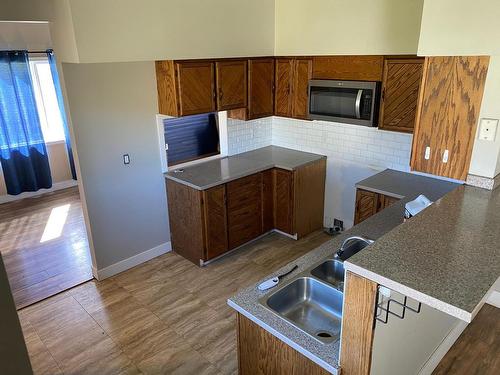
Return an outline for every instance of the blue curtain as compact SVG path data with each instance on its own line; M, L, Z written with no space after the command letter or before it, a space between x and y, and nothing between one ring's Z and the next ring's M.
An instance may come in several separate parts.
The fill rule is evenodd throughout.
M47 53L54 85L56 93L63 124L65 134L66 144L71 173L74 180L77 180L77 178L73 155L68 126L63 97L59 78L57 69L55 56L53 50L47 50Z
M8 194L16 195L26 191L34 191L52 186L52 181L47 152L39 120L29 68L28 55L27 51L0 51L0 159Z

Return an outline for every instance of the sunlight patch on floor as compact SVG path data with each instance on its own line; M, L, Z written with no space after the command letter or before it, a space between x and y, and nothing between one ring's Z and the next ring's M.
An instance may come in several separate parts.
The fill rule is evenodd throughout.
M41 238L40 243L55 239L61 236L62 231L66 222L69 210L71 204L67 204L65 205L59 206L52 209Z

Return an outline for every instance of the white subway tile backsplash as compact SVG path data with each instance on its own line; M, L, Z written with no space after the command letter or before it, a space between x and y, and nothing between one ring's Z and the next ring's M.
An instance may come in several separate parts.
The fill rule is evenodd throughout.
M412 138L411 134L389 132L376 129L347 124L319 121L309 121L275 117L246 121L228 119L228 153L231 155L270 145L286 147L309 152L324 154L336 160L344 160L370 166L408 171L409 165Z

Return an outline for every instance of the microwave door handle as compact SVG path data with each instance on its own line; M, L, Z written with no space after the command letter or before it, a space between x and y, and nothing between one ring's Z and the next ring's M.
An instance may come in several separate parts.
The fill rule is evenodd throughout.
M359 119L360 119L360 110L361 100L363 91L362 89L358 90L358 91L355 103L355 110L356 118Z

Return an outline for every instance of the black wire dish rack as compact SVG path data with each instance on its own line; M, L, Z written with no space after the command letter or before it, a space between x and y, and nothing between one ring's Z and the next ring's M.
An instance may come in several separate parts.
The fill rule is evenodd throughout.
M404 319L407 310L418 314L421 310L421 304L419 301L416 308L409 306L408 301L408 297L404 296L403 302L400 302L392 298L387 299L381 298L381 294L380 290L381 286L378 286L377 291L376 314L374 318L384 324L387 324L389 319L389 314L395 316L400 319ZM398 313L391 309L391 304L401 307L401 312ZM386 303L386 307L384 306Z

